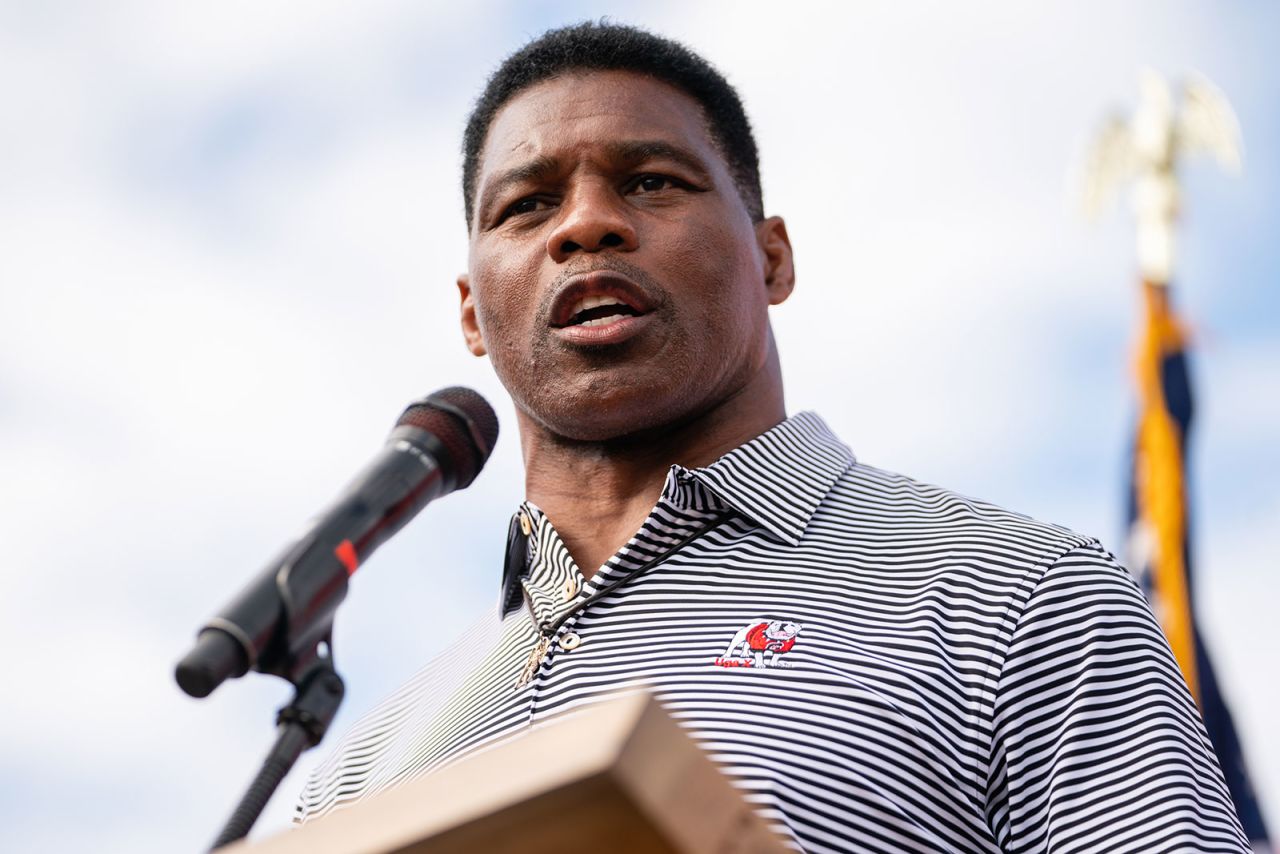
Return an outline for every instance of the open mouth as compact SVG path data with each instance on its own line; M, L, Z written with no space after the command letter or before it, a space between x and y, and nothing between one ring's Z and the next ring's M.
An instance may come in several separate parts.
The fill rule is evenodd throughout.
M625 276L611 271L601 270L574 277L555 298L549 323L555 328L567 330L574 329L584 332L589 329L610 326L646 316L654 310L655 304L644 291Z
M578 300L570 309L570 316L563 326L568 327L572 326L593 327L605 326L622 318L639 316L643 313L613 296L588 296Z

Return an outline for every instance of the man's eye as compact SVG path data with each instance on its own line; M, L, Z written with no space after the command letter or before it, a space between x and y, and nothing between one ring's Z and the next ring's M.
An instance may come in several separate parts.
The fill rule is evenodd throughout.
M504 213L503 218L511 216L536 212L547 204L545 200L535 196L522 199L509 206Z
M643 192L653 192L662 190L675 185L674 181L666 176L658 175L644 175L635 180L634 189Z

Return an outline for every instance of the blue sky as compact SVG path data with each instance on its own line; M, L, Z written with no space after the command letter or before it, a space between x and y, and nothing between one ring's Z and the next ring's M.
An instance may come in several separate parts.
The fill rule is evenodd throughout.
M681 38L716 62L741 90L760 139L767 210L786 216L797 255L798 291L774 316L791 410L818 409L862 459L1096 535L1119 552L1121 483L1131 406L1127 359L1137 316L1131 222L1122 204L1098 224L1084 223L1067 202L1068 177L1103 115L1135 103L1138 68L1203 72L1232 98L1244 130L1245 176L1232 180L1209 162L1190 162L1177 294L1200 340L1194 367L1200 411L1193 467L1203 621L1252 755L1272 823L1280 822L1280 742L1271 726L1280 527L1280 161L1280 73L1270 39L1280 28L1278 8L1251 3L1003 3L679 4L371 3L134 3L10 3L0 6L0 490L6 556L0 624L6 699L0 706L0 826L12 850L187 851L208 843L269 742L272 712L288 692L264 678L240 679L201 704L180 695L169 672L196 627L372 455L405 402L443 385L472 384L496 404L505 431L489 467L471 489L433 506L355 578L335 642L350 693L336 728L342 730L494 603L506 522L522 484L511 406L485 363L466 354L456 327L455 275L466 266L457 148L468 105L500 58L545 27L606 13ZM295 774L269 808L260 832L282 828L301 779Z

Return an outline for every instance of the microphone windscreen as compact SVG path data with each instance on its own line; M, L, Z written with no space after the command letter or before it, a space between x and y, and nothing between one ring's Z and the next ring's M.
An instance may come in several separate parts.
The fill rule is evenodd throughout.
M416 427L434 435L446 449L449 459L441 462L454 468L457 489L465 488L472 482L489 457L498 437L498 421L495 411L480 394L466 387L449 387L436 392L410 405L399 418L396 425Z

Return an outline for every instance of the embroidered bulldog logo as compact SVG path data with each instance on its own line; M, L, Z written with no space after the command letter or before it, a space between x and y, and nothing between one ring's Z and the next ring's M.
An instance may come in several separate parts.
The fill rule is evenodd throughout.
M714 665L725 667L785 667L790 666L781 657L791 651L802 628L801 624L790 621L761 618L753 621L734 635L723 656L715 658Z

